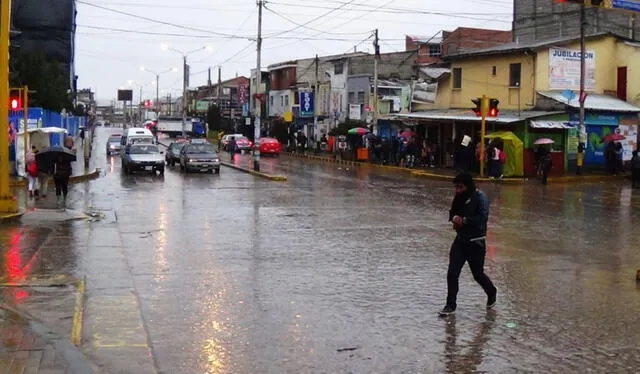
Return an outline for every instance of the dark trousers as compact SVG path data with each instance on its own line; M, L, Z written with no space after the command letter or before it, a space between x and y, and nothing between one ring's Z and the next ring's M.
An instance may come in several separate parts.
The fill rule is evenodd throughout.
M457 296L459 289L459 276L466 261L468 263L475 280L481 285L488 297L496 294L497 290L489 278L484 272L484 265L486 249L484 240L476 242L470 242L457 239L453 243L450 252L449 266L447 274L447 284L448 288L447 301L447 305L455 309L457 306Z
M632 179L633 185L632 183L633 188L637 188L640 187L640 169L632 169Z
M64 176L54 175L54 180L56 192L56 196L60 196L61 194L65 199L67 196L68 192L69 176Z
M547 169L543 169L541 173L542 173L542 184L545 185L547 184L548 177L549 173L549 170Z

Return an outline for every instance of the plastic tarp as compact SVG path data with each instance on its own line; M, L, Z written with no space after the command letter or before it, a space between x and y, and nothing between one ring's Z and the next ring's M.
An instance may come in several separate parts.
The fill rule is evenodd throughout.
M517 137L517 135L512 132L504 131L489 134L485 137L490 139L501 138L504 144L504 150L506 153L506 164L505 162L503 173L505 177L517 177L524 176L524 144L521 139Z
M52 145L50 137L51 134L57 134L61 136L66 133L66 129L55 127L44 127L46 128L28 129L28 140L27 148L35 145L37 149L43 149ZM26 178L24 158L24 132L19 132L15 140L16 157L15 166L17 175Z

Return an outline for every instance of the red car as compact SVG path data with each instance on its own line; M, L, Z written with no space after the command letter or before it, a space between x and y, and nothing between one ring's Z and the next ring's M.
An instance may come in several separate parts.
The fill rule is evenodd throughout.
M269 154L277 156L281 153L281 144L277 139L273 138L260 138L259 142L260 144L260 149L259 149L261 154Z

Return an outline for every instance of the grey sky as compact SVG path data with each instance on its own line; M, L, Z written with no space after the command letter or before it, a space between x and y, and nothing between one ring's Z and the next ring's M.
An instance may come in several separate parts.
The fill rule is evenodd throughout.
M160 87L164 94L178 95L181 90L181 57L178 53L162 50L160 46L165 43L185 52L209 45L212 49L190 54L188 60L191 66L191 86L206 84L208 67L213 67L212 79L217 80L216 65L222 65L223 80L238 75L248 76L250 69L256 66L255 43L246 38L255 38L257 23L257 7L254 0L78 0L76 66L80 88L90 87L96 91L99 99L112 99L119 87L128 87L128 80L133 81L133 89L143 86L143 98L155 98L155 88L150 84L155 78L153 74L140 71L140 65L158 71L178 67L178 73L169 72L161 76ZM458 26L504 29L510 29L512 17L512 1L504 0L317 0L274 0L267 3L263 21L263 68L278 61L351 51L359 43L358 51L372 51L372 40L363 41L375 27L379 29L382 53L404 50L404 34L430 36L443 29L452 30ZM191 30L153 22L139 17L181 25ZM239 36L233 39L222 37L213 33ZM108 10L110 9L139 16L134 17ZM305 23L326 13L330 13L310 23ZM300 27L284 18L306 26ZM404 12L412 8L416 13ZM299 40L307 37L315 40Z

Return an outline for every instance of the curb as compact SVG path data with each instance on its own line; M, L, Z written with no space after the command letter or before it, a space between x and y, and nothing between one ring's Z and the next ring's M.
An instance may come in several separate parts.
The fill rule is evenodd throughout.
M256 171L241 167L221 161L221 165L240 171L259 177L272 181L276 181L283 182L288 180L287 176L279 175L272 175Z
M0 215L0 222L3 222L1 223L16 221L22 218L26 212L25 210L21 209L18 212L5 214Z
M96 179L100 174L100 169L95 169L87 174L71 176L69 182L73 184L84 182L90 180ZM12 179L10 182L10 187L26 187L28 182L23 177L18 179ZM54 182L50 179L49 183L51 186Z
M514 178L492 179L488 178L474 177L474 182L481 183L490 183L513 184L524 184L527 180L523 178ZM411 174L412 176L417 177L435 180L448 181L453 181L455 177L451 175L446 175L417 171L413 171Z
M48 341L53 345L56 352L63 361L67 371L70 374L90 374L98 372L94 364L76 347L40 322L35 320L34 318L26 313L2 304L0 304L0 308L9 312L15 314L28 323L30 328L37 334L41 336L44 340Z
M407 173L411 173L415 171L414 169L411 169L394 166L382 165L359 161L343 160L326 157L311 155L302 155L294 153L283 152L282 155L289 157L303 159L308 159L316 161L324 162L360 167L368 167L391 171Z

